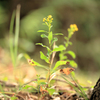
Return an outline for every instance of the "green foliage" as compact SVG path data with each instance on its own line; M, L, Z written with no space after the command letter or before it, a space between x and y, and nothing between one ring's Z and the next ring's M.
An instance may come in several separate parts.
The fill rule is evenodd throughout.
M48 70L46 67L46 66L40 64L32 59L28 59L28 63L33 66L37 66L42 68L46 70Z
M51 46L54 42L58 41L58 38L54 37L52 40Z
M52 52L56 51L56 52L65 50L66 48L62 45L58 46L56 46L53 50Z
M77 68L77 63L73 60L69 60L67 56L68 55L70 55L74 60L76 57L76 56L74 52L70 50L67 51L68 46L73 44L72 43L71 41L70 43L70 39L73 35L75 31L78 31L78 29L76 25L77 24L74 24L70 25L70 28L68 28L68 37L64 36L65 42L64 40L64 44L60 44L59 46L55 44L57 43L54 42L58 41L58 38L53 36L60 35L64 35L61 33L53 33L51 30L52 26L51 24L53 20L52 16L50 14L47 18L43 18L44 25L46 25L47 26L49 30L48 32L44 30L40 30L37 32L43 32L43 34L41 34L42 39L43 38L47 38L48 40L49 46L47 46L41 43L37 43L36 45L40 45L45 48L47 49L47 55L45 55L41 50L40 53L40 58L45 61L45 62L49 64L48 65L49 68L48 68L45 82L40 82L40 76L37 77L37 83L39 87L40 85L40 92L46 91L47 92L51 95L53 95L55 93L55 89L53 88L51 88L51 83L52 79L56 76L58 71L60 70L63 71L64 74L69 75L71 73L72 77L71 79L75 82L76 85L77 83L78 88L73 85L69 80L62 75L60 76L65 79L67 83L75 89L77 93L79 93L81 95L87 100L86 94L85 93L82 87L80 86L75 77L74 72L70 73L75 70L72 68L68 68L64 69L64 72L63 69L59 69L59 66L70 64L73 67ZM59 52L59 59L55 64L55 66L53 66L53 62L56 52ZM36 62L32 59L28 62L32 65L35 66L40 66L42 65Z
M54 33L54 35L64 35L61 33Z
M78 89L79 93L81 90L81 95L86 99L84 100L88 100L88 99L84 90L81 85L80 85L75 77L75 73L73 71L71 74L74 81L78 86L79 90Z
M71 60L69 60L71 66L75 68L77 68L77 63L75 61Z
M41 43L36 43L36 45L41 45L43 47L47 48L47 51L50 52L50 48L48 46L44 45Z
M14 96L9 98L12 100L17 100L18 98Z
M48 88L47 90L50 95L54 95L53 94L55 91L56 90L52 88Z
M68 51L65 53L67 53L73 57L74 60L76 57L75 53L72 51Z
M48 36L44 34L41 34L41 37L44 38L48 38Z
M49 61L48 57L44 55L42 51L40 51L40 58L44 60L48 63L49 63Z
M44 30L39 30L36 32L47 32Z
M75 90L80 96L84 97L85 100L88 100L87 96L85 92L85 89L80 85L75 77L75 73L73 72L71 72L71 78L74 83L74 84L71 82L66 78L62 75L60 76L64 79L65 79L66 82L75 89ZM78 87L78 88L77 89L77 87Z
M16 14L15 15L15 11L13 12L10 25L10 31L9 31L11 39L10 40L10 51L13 64L14 67L16 67L17 63L17 58L18 46L19 32L20 16L20 5L17 6ZM13 31L14 27L13 29L14 24L14 20L15 16L16 15L15 29L15 36L13 40ZM14 45L14 49L13 46L13 44ZM13 43L14 40L14 44Z
M51 41L53 37L52 31L51 31L48 36L49 44L51 44Z
M67 63L67 61L57 61L53 69L52 70L53 73L58 67L62 65L66 65Z

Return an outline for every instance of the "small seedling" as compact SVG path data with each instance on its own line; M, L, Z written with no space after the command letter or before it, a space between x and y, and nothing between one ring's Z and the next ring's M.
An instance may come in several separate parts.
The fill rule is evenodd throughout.
M37 85L40 85L40 89L41 93L43 91L47 91L51 96L55 91L55 89L51 88L51 86L50 81L60 73L59 75L65 79L68 84L69 84L80 94L87 100L87 98L85 94L85 93L82 88L77 82L75 77L73 78L73 76L75 75L71 74L72 76L72 80L74 80L75 84L77 84L78 88L73 85L69 80L68 82L68 79L64 77L62 73L66 74L68 76L72 71L76 70L74 68L76 68L77 68L77 63L73 60L69 60L67 56L68 53L74 60L76 57L76 56L74 52L70 50L67 50L68 46L73 44L72 43L71 41L70 43L70 38L72 37L76 30L77 32L78 30L77 25L75 24L71 24L69 29L68 27L68 37L64 36L65 42L64 40L64 44L58 45L60 46L56 45L56 43L58 40L57 35L64 35L61 33L53 33L51 30L51 29L53 26L52 24L53 20L52 15L48 15L50 16L47 16L47 18L43 18L43 25L47 26L48 27L48 31L42 30L37 31L43 33L42 35L41 33L41 38L47 38L49 46L48 44L48 46L41 43L36 43L36 45L40 45L45 48L47 49L47 54L44 54L41 50L40 53L40 58L45 61L48 65L48 66L41 65L41 64L37 62L32 59L29 59L28 61L30 65L44 68L47 71L45 83L47 84L41 84L41 83ZM53 62L54 64L54 60L56 52L60 52L59 55L59 59L55 64L54 66ZM64 65L67 66L71 65L69 66L72 66L70 67L61 68L59 67ZM73 68L70 68L73 67L75 67Z

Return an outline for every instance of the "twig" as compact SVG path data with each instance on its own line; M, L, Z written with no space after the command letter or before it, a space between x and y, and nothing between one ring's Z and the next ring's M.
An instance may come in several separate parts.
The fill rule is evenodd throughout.
M13 84L0 80L0 84L1 86L10 87L19 87L19 85L15 84L17 85ZM37 79L34 79L22 85L23 86L24 86L34 81L37 81ZM54 79L56 78L52 79L60 82L67 83L66 81L59 79ZM44 79L45 80L47 78L41 77L40 80Z
M19 87L20 85L10 83L0 80L0 85L2 86L15 88L13 87ZM69 84L65 81L60 79L53 78L55 79L51 79L54 80L61 82ZM23 86L24 86L34 81L37 81L37 79L34 79L22 85ZM44 79L45 80L47 78L41 77L40 76L40 80ZM82 87L85 88L90 88L88 87Z

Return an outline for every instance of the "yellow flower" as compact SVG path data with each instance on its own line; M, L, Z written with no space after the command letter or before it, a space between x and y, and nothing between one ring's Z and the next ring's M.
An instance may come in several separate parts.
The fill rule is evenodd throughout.
M76 24L73 24L73 26L76 32L77 30L78 32L78 29Z
M70 27L71 28L73 32L78 31L77 25L75 24L71 24Z
M52 15L48 15L48 18L52 18Z
M45 22L46 18L43 18L43 22Z
M48 23L49 22L49 18L47 18Z
M73 24L72 25L71 23L70 28L73 28Z
M78 31L78 28L75 28L75 31Z

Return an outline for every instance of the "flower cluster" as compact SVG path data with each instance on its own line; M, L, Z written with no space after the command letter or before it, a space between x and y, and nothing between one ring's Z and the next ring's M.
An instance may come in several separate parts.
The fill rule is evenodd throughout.
M72 24L71 24L69 29L68 27L68 31L70 35L68 36L70 36L76 31L78 31L78 28L76 24Z
M77 25L75 24L71 24L70 27L73 32L78 31Z
M46 25L51 25L51 24L53 20L52 15L48 15L47 18L43 18L43 23L44 21Z

